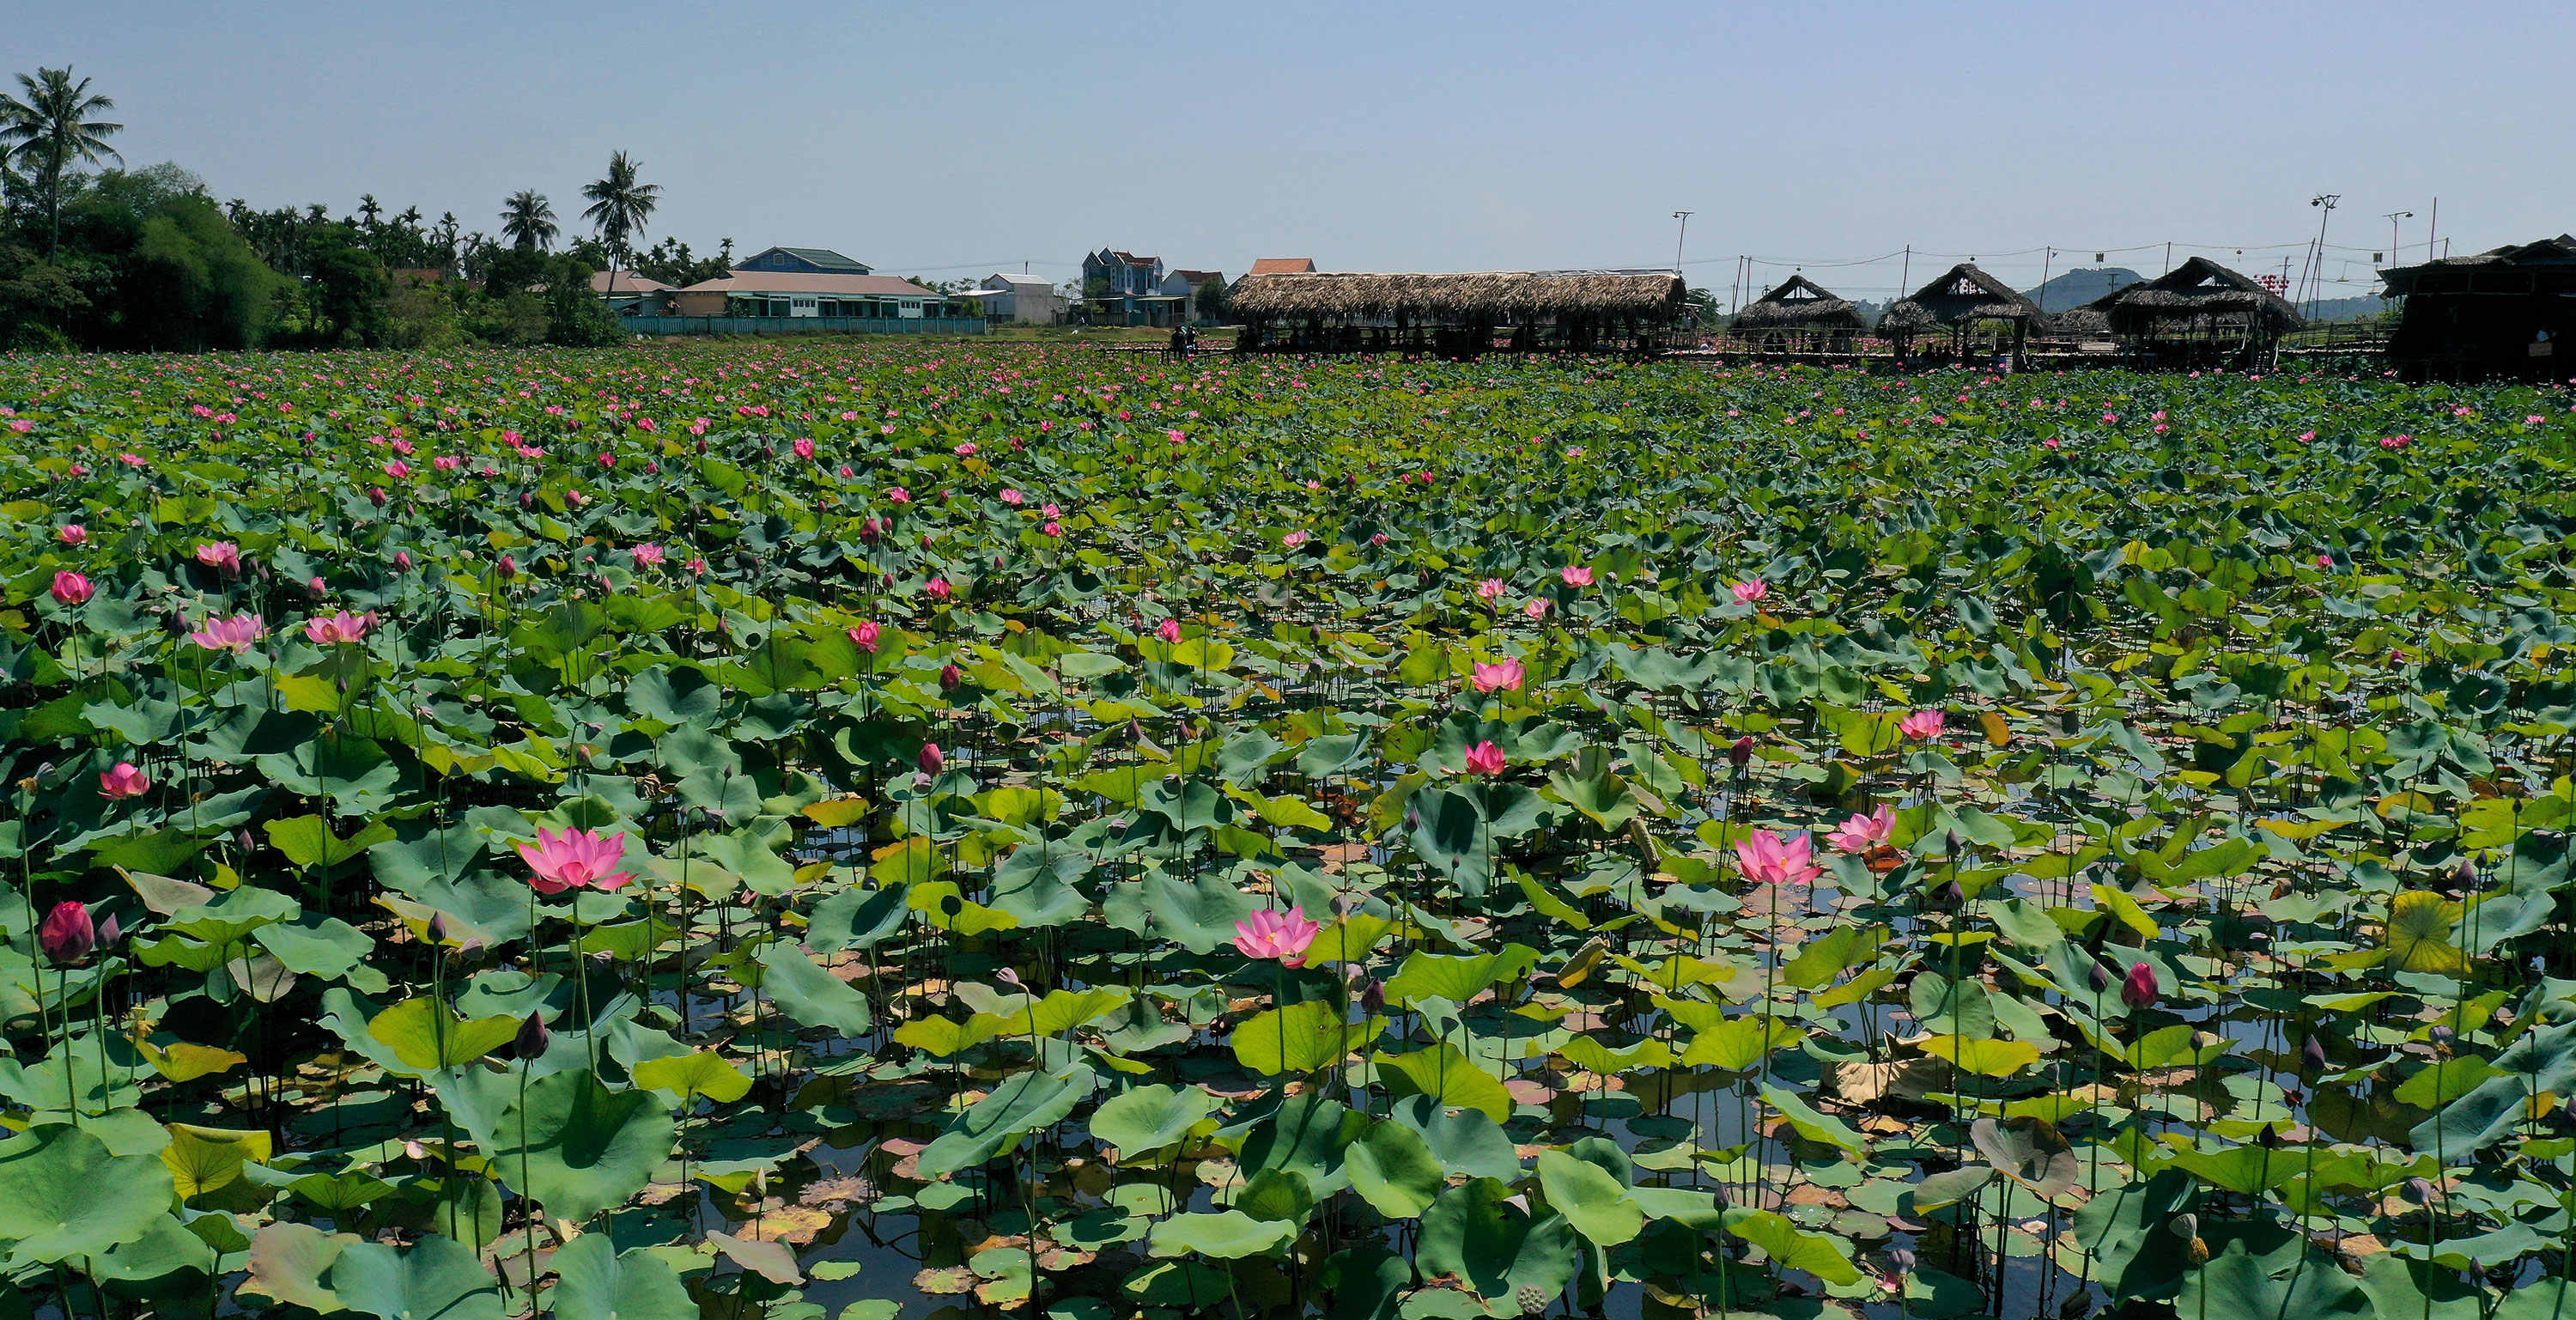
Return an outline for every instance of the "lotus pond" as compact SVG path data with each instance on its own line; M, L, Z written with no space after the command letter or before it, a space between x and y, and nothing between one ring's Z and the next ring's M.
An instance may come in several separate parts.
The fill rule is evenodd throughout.
M2348 377L1869 376L1608 362L1177 362L1066 350L802 345L506 355L0 360L0 1026L0 1257L9 1314L769 1320L1774 1317L2543 1320L2576 1303L2576 955L2567 908L2576 418L2565 391L2412 389Z

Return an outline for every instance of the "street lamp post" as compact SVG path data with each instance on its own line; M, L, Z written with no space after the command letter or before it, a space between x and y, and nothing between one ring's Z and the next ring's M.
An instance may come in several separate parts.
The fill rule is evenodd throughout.
M2309 293L2310 315L2312 320L2321 299L2325 235L2331 212L2340 203L2340 194L2322 194L2312 198L2311 206L2321 209L2320 230L2316 245L2313 266L2314 273L2310 280Z
M2389 212L2384 218L2390 219L2392 229L2392 238L2389 250L2389 259L2392 266L2396 263L2397 257L2399 230L2398 222L2404 218L2412 218L2414 213L2410 211Z
M1682 273L1682 259L1684 239L1686 238L1687 220L1694 212L1687 210L1679 210L1671 213L1680 223L1676 244L1676 256L1674 269L1677 276Z

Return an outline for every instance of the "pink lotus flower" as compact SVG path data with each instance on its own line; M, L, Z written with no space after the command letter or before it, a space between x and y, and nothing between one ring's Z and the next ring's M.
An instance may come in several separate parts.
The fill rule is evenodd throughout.
M999 497L1003 503L1016 507L1024 504L1025 498L1021 492L1015 488L1005 488L999 492Z
M954 447L953 452L962 457L971 457L979 452L979 446L973 442L965 442Z
M99 775L102 796L112 799L126 799L138 796L147 791L150 785L145 773L129 762L119 762L110 770Z
M1301 547L1311 541L1311 534L1302 528L1288 533L1283 537L1283 545L1289 548Z
M1595 571L1587 566L1566 566L1560 570L1561 580L1568 586L1581 588L1593 585L1595 580Z
M945 755L937 743L926 743L917 756L916 763L921 773L927 776L937 776L945 766Z
M954 587L943 577L934 577L927 582L926 590L934 601L946 602L953 597Z
M1285 914L1267 908L1256 910L1249 919L1237 922L1233 945L1246 957L1256 959L1276 959L1285 967L1297 967L1321 930L1320 924L1306 918L1300 906L1293 906Z
M851 641L870 653L875 653L879 648L880 643L881 627L877 622L869 621L848 629L847 634Z
M614 870L624 855L626 834L602 835L590 830L567 830L557 833L540 827L535 844L519 843L516 850L534 873L529 882L541 894L551 895L575 888L587 887L612 892L632 880L631 872Z
M90 538L85 526L78 524L68 524L58 530L57 537L62 544L74 546L85 544Z
M2154 1006L2159 996L2158 983L2154 968L2146 961L2135 962L2123 982L2120 993L2123 1003L2133 1010Z
M810 460L814 457L816 450L814 443L810 438L800 438L793 442L791 449L799 460Z
M1177 619L1166 618L1158 627L1156 634L1165 643L1177 643L1182 638L1182 629Z
M1479 743L1467 751L1465 758L1465 769L1471 775L1485 777L1500 775L1507 768L1508 760L1503 750L1495 743L1489 740Z
M1809 836L1802 832L1785 838L1768 830L1757 830L1735 844L1744 875L1752 882L1779 885L1811 884L1823 871L1812 859L1812 846Z
M1748 604L1765 599L1768 594L1767 582L1758 576L1732 585L1730 589L1737 600Z
M77 901L66 900L57 904L39 927L38 946L48 960L59 966L76 963L87 956L96 945L96 928L86 907Z
M377 620L373 612L362 616L343 610L335 614L311 618L304 627L305 636L316 645L335 645L361 642Z
M227 542L201 543L195 549L195 559L203 566L213 568L226 576L237 576L240 571L239 548L235 543Z
M202 622L200 628L190 634L190 639L203 649L243 654L268 634L264 623L257 615L246 612L235 616L222 618L211 617Z
M383 465L382 469L387 476L397 479L403 479L411 475L412 469L408 463L400 459L396 459Z
M1938 710L1914 711L1899 723L1899 729L1904 736L1919 740L1929 740L1940 735L1946 727L1946 715Z
M631 552L633 559L637 566L650 569L659 567L666 559L666 551L658 543L644 543L635 546Z
M1539 620L1545 618L1550 608L1548 601L1542 597L1536 597L1527 602L1523 609L1526 616L1533 620Z
M1478 583L1475 589L1475 595L1481 600L1490 604L1506 593L1507 585L1501 578L1487 578Z
M1499 690L1520 690L1525 678L1525 665L1518 658L1510 658L1498 663L1475 662L1472 667L1471 682L1481 692L1490 693Z
M1060 523L1051 519L1043 524L1041 530L1047 537L1060 537L1064 534Z
M1052 501L1043 505L1040 511L1043 516L1052 519L1060 517L1062 513L1060 506Z
M1891 840L1896 821L1892 808L1882 804L1868 815L1854 813L1837 829L1828 834L1828 842L1840 851L1856 854L1868 852Z
M95 593L94 585L82 574L67 570L56 573L49 592L55 601L64 606L77 606L91 599Z
M890 502L900 505L912 502L912 497L906 488L898 486L889 489L886 494Z

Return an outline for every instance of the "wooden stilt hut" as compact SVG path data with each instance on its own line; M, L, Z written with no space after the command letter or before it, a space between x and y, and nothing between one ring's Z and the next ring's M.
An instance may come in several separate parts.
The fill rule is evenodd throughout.
M1655 351L1684 313L1686 286L1673 272L1553 271L1443 274L1257 273L1246 275L1229 293L1229 312L1239 321L1238 352L1402 352L1464 357L1492 351L1497 333L1507 333L1509 351Z
M2101 314L2129 357L2143 365L2174 369L2213 369L2269 370L2276 360L2280 338L2306 324L2288 302L2252 278L2201 257L2193 257L2161 277L2127 286L2087 306Z
M1756 352L1849 352L1854 338L1869 326L1852 301L1843 299L1798 274L1741 309L1729 324L1740 347Z
M1880 337L1893 340L1900 359L1911 356L1915 337L1934 331L1947 331L1944 351L1954 360L2007 352L2016 368L2022 364L2031 326L2043 316L2035 302L1974 265L1962 262L1888 309L1878 325Z

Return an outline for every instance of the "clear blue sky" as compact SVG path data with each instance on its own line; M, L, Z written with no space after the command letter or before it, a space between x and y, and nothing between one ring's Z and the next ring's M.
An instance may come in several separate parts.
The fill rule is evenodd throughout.
M173 160L205 176L216 197L351 210L361 192L490 231L505 193L534 187L569 217L612 149L630 150L666 190L649 237L833 247L889 271L949 278L1020 267L1066 279L1083 251L1108 244L1234 275L1257 256L1311 256L1326 270L1442 270L1665 265L1674 257L1674 209L1692 209L1686 258L1693 282L1727 290L1740 252L1760 255L1766 284L1797 263L1838 292L1877 298L1897 284L1902 259L1827 267L1914 246L1913 281L1967 253L2024 287L2097 251L2154 274L2169 240L2266 272L2316 233L2313 193L2339 192L2327 293L2361 293L2393 210L2419 255L2434 196L2456 252L2576 230L2576 129L2564 102L2576 7L2560 4L1742 4L1164 4L190 3L92 1L16 5L7 48L15 66L72 64L118 100L129 164Z

